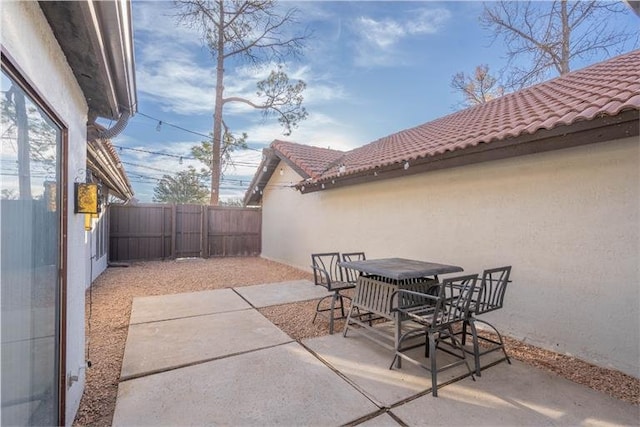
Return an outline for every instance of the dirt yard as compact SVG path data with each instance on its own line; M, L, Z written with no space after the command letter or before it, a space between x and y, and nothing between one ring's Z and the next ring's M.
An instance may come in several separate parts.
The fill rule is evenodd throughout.
M74 426L110 426L115 406L120 373L133 297L160 295L243 286L300 279L312 279L310 274L291 267L259 258L216 258L205 260L200 259L135 263L127 267L111 267L99 277L86 296L87 357L93 365L87 369L86 386ZM618 372L597 367L576 359L534 347L509 339L507 350L512 357L628 402L640 405L640 380ZM328 323L322 316L312 323L316 300L298 303L269 307L259 310L271 321L296 340L328 334ZM336 322L335 330L341 330L344 322Z

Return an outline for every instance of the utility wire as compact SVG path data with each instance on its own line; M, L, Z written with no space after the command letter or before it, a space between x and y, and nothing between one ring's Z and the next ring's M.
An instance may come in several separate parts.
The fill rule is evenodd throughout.
M200 160L197 158L192 156L172 154L170 153L155 151L137 148L126 147L114 144L112 146L121 150L128 150L150 154L155 155L177 158L181 160ZM251 167L257 167L260 165L257 163L238 161L232 161L228 164L235 165Z
M142 149L138 148L126 147L112 144L112 146L121 150L128 150L146 153L149 154L165 156L170 157L177 158L185 160L197 160L197 158L190 156L183 155L179 155L163 152L158 152L150 150Z
M143 116L158 122L160 126L161 125L165 125L170 126L183 131L196 135L204 137L208 139L212 139L210 135L206 135L195 131L190 130L185 128L168 122L164 120L158 119L156 118L138 111L137 114L139 114Z
M152 120L157 121L159 126L161 125L165 125L196 135L204 137L210 140L212 139L211 135L205 135L205 134L188 129L154 117L143 113L139 111L137 113ZM261 152L263 150L247 146L246 149L257 151Z

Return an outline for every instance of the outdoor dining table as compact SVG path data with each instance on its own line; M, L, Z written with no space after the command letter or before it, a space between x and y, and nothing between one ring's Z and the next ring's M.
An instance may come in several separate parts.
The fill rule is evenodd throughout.
M394 351L401 332L396 326L396 312L392 310L392 302L393 293L400 288L424 293L428 293L438 282L438 275L450 273L462 272L463 268L458 266L401 258L385 258L356 261L343 262L339 264L342 268L354 270L360 272L356 285L354 295L343 333L346 338L348 330L353 330L379 344ZM373 325L373 320L386 319L394 322L393 334Z

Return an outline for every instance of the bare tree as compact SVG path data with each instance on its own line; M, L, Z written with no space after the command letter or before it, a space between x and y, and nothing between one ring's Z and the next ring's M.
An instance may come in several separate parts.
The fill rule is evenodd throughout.
M628 29L615 26L611 19L614 14L631 14L629 8L622 3L605 0L587 0L577 1L558 0L539 2L504 1L485 3L481 21L484 27L493 31L494 39L500 37L504 40L511 69L509 86L518 89L548 78L550 69L561 75L570 72L572 63L578 59L604 53L610 56L623 51L631 45L637 45L638 37L637 29ZM530 64L524 66L516 65L516 61L529 60Z
M473 75L467 75L463 72L459 72L453 76L450 85L453 89L463 94L464 98L463 105L470 106L483 104L504 94L504 88L499 84L497 79L490 74L488 65L484 64L477 66Z
M291 82L281 66L271 72L267 78L258 83L257 94L260 102L237 96L225 97L224 88L225 64L232 60L245 62L256 66L273 63L281 64L286 58L297 57L301 54L304 42L308 35L290 35L286 32L287 28L296 23L297 9L291 8L281 14L274 0L253 0L249 1L235 0L176 0L179 21L186 25L199 30L216 63L216 84L211 165L211 187L210 204L218 205L221 168L221 145L223 138L223 127L225 135L230 133L223 121L223 107L230 102L239 102L261 111L264 117L276 116L284 129L285 135L289 135L299 122L307 117L307 113L302 104L303 98L302 93L307 85L303 81Z

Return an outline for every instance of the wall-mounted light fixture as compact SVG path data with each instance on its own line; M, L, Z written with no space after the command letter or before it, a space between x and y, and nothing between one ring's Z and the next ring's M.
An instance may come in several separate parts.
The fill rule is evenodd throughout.
M99 213L99 208L98 185L94 183L75 183L75 213L95 214Z

